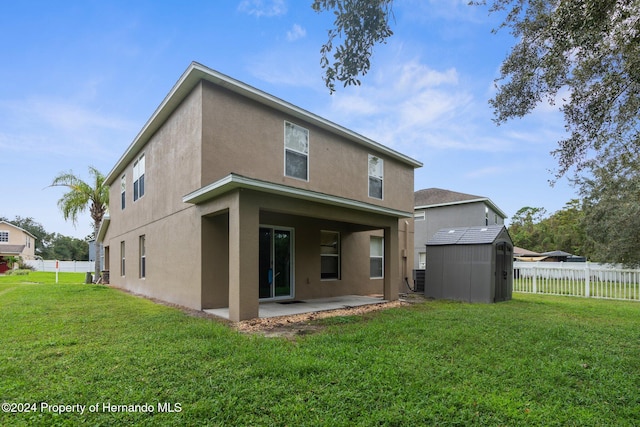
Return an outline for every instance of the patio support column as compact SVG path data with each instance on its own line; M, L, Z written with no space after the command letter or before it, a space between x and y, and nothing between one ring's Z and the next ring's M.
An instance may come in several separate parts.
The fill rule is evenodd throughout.
M384 227L384 276L383 293L384 299L390 301L399 299L399 273L400 269L399 254L399 234L397 220L389 227Z
M259 208L252 200L249 193L239 189L232 198L229 208L229 319L233 321L239 321L259 317L258 269L259 239Z

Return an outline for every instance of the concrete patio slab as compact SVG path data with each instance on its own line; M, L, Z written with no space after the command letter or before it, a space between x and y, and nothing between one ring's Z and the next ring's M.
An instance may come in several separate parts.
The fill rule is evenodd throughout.
M265 318L291 315L339 309L388 302L381 297L373 296L348 295L344 296L304 300L273 302L264 302L259 304L259 318ZM229 308L221 308L219 309L207 309L202 311L225 319L229 319Z

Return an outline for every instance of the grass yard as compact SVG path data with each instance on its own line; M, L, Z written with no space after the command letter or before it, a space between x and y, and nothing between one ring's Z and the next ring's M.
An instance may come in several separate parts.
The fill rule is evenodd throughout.
M489 305L433 301L371 314L323 319L321 332L288 339L241 334L216 321L188 316L180 311L102 286L84 285L84 274L60 275L61 284L55 285L50 273L32 273L28 276L0 277L0 404L0 425L144 425L361 426L384 425L448 425L633 426L640 421L640 303L515 294L511 302ZM62 409L75 412L54 413Z

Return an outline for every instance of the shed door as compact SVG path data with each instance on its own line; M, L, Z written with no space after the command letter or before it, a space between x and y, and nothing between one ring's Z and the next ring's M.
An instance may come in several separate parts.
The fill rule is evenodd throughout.
M496 245L496 266L495 295L494 300L495 302L504 301L511 299L510 283L512 272L512 262L513 256L511 246L506 242L501 242Z

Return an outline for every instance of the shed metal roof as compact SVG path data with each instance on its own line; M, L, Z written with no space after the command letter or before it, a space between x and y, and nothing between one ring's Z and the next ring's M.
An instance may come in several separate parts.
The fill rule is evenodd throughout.
M440 230L433 235L427 242L427 246L446 245L464 245L491 244L507 229L502 225L490 225L488 226L462 227L446 228Z

